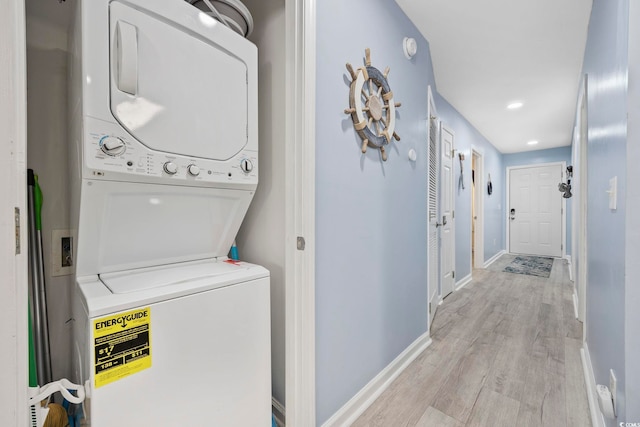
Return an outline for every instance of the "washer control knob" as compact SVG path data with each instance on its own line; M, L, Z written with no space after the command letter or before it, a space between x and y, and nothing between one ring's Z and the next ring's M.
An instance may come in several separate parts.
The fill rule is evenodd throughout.
M253 169L253 163L248 159L243 159L241 162L241 169L246 173L250 173Z
M169 161L164 164L163 168L166 173L170 175L174 175L177 173L178 169L177 165L174 163Z
M112 136L104 136L100 141L100 147L102 151L106 154L110 156L117 156L122 154L126 151L126 146L123 140L120 138Z
M200 169L197 165L193 164L192 164L187 167L187 169L188 173L194 177L199 175L200 173Z

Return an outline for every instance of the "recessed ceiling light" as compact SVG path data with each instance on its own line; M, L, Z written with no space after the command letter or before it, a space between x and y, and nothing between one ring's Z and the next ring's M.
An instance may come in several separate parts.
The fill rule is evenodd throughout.
M532 140L526 143L529 145L534 145L538 144L539 141L535 140Z
M518 101L519 102L513 102L508 105L507 108L511 110L518 109L522 107L523 105L523 103Z

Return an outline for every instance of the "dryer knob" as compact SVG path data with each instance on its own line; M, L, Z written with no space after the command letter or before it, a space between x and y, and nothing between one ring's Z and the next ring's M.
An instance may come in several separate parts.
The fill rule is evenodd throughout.
M178 168L176 164L172 162L168 161L170 162L166 162L163 167L165 172L170 175L175 175L177 172Z
M104 136L100 141L100 147L103 152L108 155L113 156L117 156L122 154L125 152L126 146L123 140L120 138L112 136Z
M189 174L195 177L196 175L197 177L200 173L200 169L197 165L193 164L190 164L187 169Z
M252 171L253 169L253 163L248 159L243 159L241 162L241 170L242 168L243 172L248 173Z

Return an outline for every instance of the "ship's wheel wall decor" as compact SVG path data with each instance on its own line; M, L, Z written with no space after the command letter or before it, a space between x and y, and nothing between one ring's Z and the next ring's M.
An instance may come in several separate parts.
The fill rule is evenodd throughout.
M395 109L402 105L398 103L394 103L393 94L388 83L387 77L390 71L388 66L383 73L371 65L370 51L368 47L365 51L365 67L360 67L355 72L350 62L345 65L351 76L352 80L350 87L349 108L344 110L345 114L350 114L357 132L363 140L361 149L364 154L368 147L380 149L383 161L387 160L385 146L389 144L394 137L398 142L400 138L395 131Z

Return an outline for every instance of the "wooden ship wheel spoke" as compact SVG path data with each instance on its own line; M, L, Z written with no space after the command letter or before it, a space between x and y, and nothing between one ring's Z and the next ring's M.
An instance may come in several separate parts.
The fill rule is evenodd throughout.
M388 160L385 148L394 138L397 142L401 139L395 131L395 109L401 106L400 102L395 104L387 79L390 70L388 66L383 73L371 65L370 49L366 48L365 67L359 67L356 72L348 62L345 66L353 79L350 86L349 107L344 112L351 115L356 130L363 141L361 149L364 154L368 147L380 149L383 161Z

